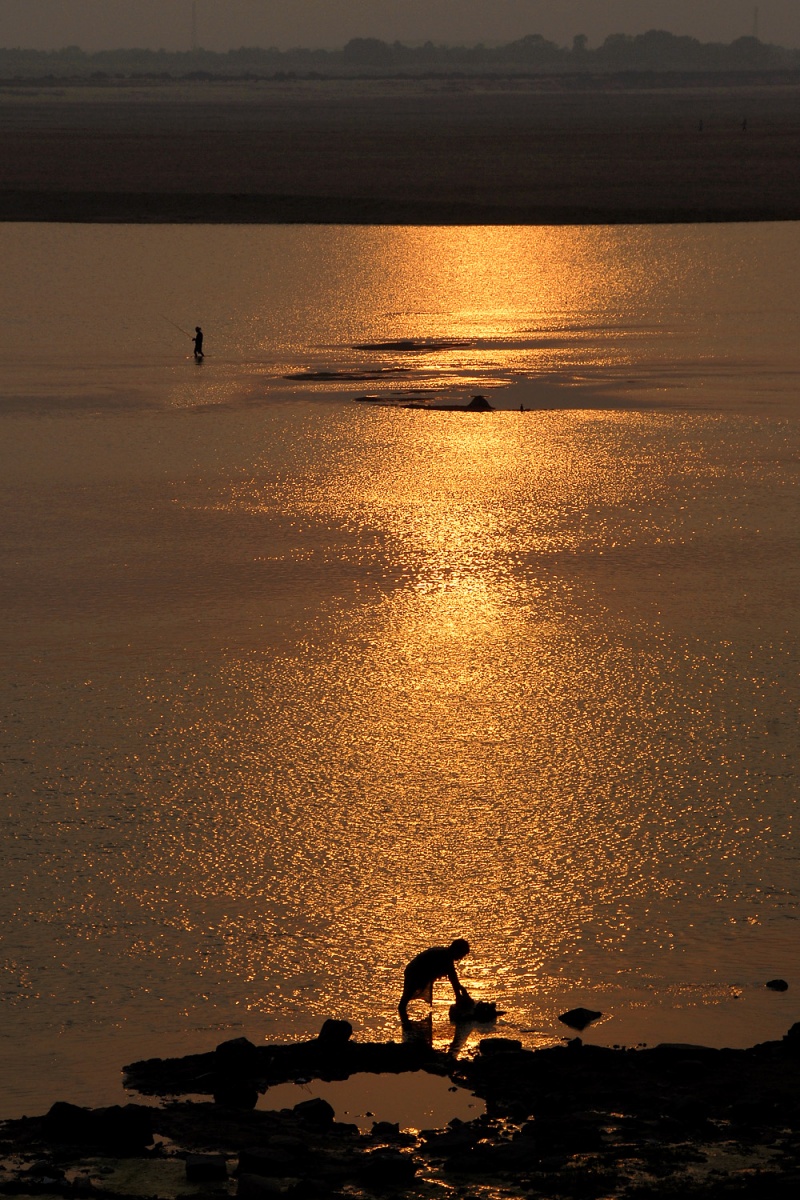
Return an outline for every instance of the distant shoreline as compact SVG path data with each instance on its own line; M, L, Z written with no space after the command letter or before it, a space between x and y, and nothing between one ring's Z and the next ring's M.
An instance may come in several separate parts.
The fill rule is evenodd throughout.
M617 208L613 209L550 207L513 208L499 204L482 206L455 203L418 203L356 197L201 195L156 193L42 192L0 192L0 221L23 223L145 224L263 224L449 226L539 225L543 226L620 225L800 221L800 203L740 210L699 208L684 209Z
M0 220L101 223L293 223L449 225L620 224L800 220L800 83L730 87L703 75L696 84L670 87L664 81L617 89L607 80L593 89L548 88L531 79L330 80L142 84L126 86L0 87Z

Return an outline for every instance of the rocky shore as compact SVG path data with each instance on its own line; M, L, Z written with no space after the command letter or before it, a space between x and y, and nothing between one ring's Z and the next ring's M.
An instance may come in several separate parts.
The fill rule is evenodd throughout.
M672 1044L634 1050L586 1045L577 1037L558 1047L530 1051L511 1038L484 1037L474 1055L460 1060L417 1041L377 1044L354 1041L348 1022L327 1021L316 1039L298 1044L256 1046L242 1038L227 1042L206 1054L138 1062L125 1068L126 1087L162 1102L91 1110L58 1101L45 1116L5 1122L0 1129L3 1160L0 1187L2 1194L71 1197L233 1195L252 1200L278 1195L305 1198L359 1196L560 1197L642 1199L649 1197L786 1197L800 1186L800 1023L781 1040L738 1050ZM444 1129L408 1131L376 1121L369 1132L336 1120L332 1106L319 1097L276 1111L268 1111L269 1088L294 1079L344 1079L361 1072L381 1073L390 1088L393 1074L419 1070L446 1077L485 1100L486 1113L469 1122L453 1121Z

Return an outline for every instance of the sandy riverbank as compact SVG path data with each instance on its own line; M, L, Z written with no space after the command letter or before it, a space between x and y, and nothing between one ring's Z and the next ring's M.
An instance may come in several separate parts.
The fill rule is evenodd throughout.
M144 83L113 87L4 84L0 89L0 220L134 222L498 224L625 223L799 219L800 215L800 163L796 151L800 129L800 84L725 86L709 77L678 87L610 80L579 88L559 80L281 81L185 84Z

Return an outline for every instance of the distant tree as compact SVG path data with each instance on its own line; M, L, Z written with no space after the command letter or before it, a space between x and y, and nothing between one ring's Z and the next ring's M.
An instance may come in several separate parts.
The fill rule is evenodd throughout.
M537 34L531 34L500 48L501 54L503 59L535 64L542 64L555 62L563 57L564 53L558 45Z
M349 41L342 50L344 61L362 65L383 66L390 65L393 60L393 50L391 46L381 40L373 38L354 38Z
M732 41L728 49L732 64L747 69L766 69L775 64L776 58L773 48L762 43L758 38L751 36L745 36Z

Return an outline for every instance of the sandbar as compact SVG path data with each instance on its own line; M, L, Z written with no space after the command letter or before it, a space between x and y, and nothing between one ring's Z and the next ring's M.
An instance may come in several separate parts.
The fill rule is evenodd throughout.
M472 79L292 80L172 82L144 81L116 85L0 84L0 220L12 221L400 224L596 224L800 219L800 75L732 83L712 76L652 77Z

